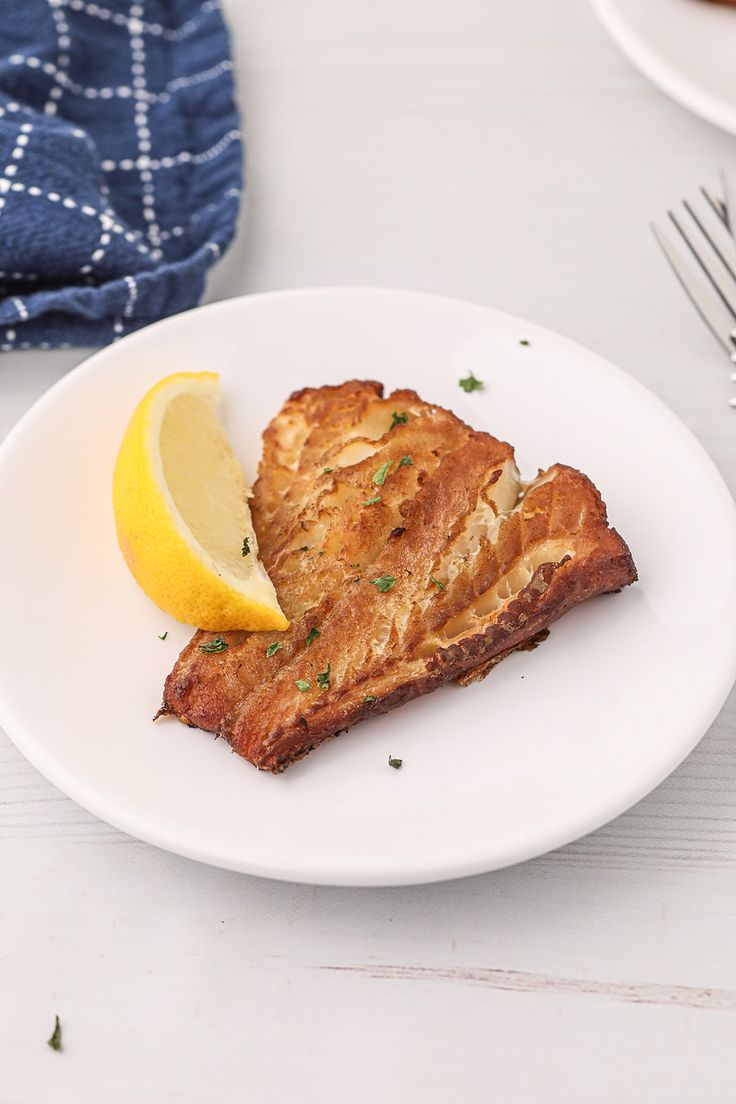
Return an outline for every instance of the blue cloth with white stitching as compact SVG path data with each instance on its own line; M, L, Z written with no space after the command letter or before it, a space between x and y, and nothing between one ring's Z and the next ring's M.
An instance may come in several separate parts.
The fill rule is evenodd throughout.
M196 305L203 292L207 270L232 241L242 187L242 146L234 94L228 35L217 0L133 0L26 0L0 3L0 323L0 348L102 345L152 321Z

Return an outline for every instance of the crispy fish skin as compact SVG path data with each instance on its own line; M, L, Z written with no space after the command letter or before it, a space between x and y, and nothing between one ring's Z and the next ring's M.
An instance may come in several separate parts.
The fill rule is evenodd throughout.
M339 388L310 389L293 396L268 429L258 483L254 489L254 522L265 561L292 626L286 633L228 634L229 650L216 655L202 653L199 644L211 634L196 634L167 680L164 710L223 735L236 751L260 769L278 773L322 742L366 717L385 712L453 680L465 683L485 676L506 654L538 643L554 620L585 598L624 587L636 579L636 570L626 543L608 524L602 497L587 477L565 465L554 465L526 487L520 483L511 447L486 434L473 432L451 414L424 403L412 392L398 392L383 401L379 384L352 382ZM305 533L324 546L305 571L304 553L294 551ZM387 430L387 412L405 409L409 421ZM388 462L390 473L381 487L372 483L370 474ZM362 505L373 492L381 493L381 503ZM275 655L266 657L267 646L281 643ZM410 455L413 463L397 466L403 455Z

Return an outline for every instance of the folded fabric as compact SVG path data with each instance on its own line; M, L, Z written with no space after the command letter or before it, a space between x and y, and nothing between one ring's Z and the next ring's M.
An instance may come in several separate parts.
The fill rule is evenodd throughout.
M84 0L25 0L0 4L0 217L0 349L105 344L152 321L196 305L203 292L206 272L232 240L242 186L242 146L234 94L228 36L217 0L105 0L104 5Z

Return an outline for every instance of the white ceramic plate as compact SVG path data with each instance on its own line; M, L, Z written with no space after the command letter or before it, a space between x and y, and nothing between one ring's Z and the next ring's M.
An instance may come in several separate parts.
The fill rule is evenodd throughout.
M670 97L706 120L736 134L736 8L694 0L592 0L593 5L611 36L633 64Z
M20 423L0 451L2 630L0 634L0 720L20 749L51 781L89 810L131 834L178 853L229 868L295 881L373 885L432 881L496 868L542 853L599 826L643 796L676 766L704 734L727 695L736 667L736 512L725 485L699 444L664 406L630 377L583 348L536 326L478 306L391 290L338 289L286 292L226 301L147 328L94 356L51 390ZM293 389L359 377L415 388L473 424L514 442L523 473L562 460L585 470L603 490L611 518L631 545L642 581L621 594L596 599L566 615L539 650L513 656L481 683L464 690L452 686L350 731L277 778L259 773L211 736L167 720L151 724L165 676L191 633L159 612L133 583L116 546L110 500L111 473L118 444L131 410L151 383L173 370L220 370L225 388L224 418L249 476L257 463L262 428ZM456 382L470 370L487 383L485 391L465 395ZM400 772L386 765L389 754L404 758Z

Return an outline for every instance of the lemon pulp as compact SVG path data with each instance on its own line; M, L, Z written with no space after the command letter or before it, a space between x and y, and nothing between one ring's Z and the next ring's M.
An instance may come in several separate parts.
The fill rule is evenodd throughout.
M130 419L119 451L113 479L113 503L119 544L131 572L147 595L161 608L180 620L207 629L284 629L289 625L279 606L274 587L258 557L258 547L248 505L249 492L239 465L215 411L220 397L219 379L215 373L178 373L161 380L143 398Z

